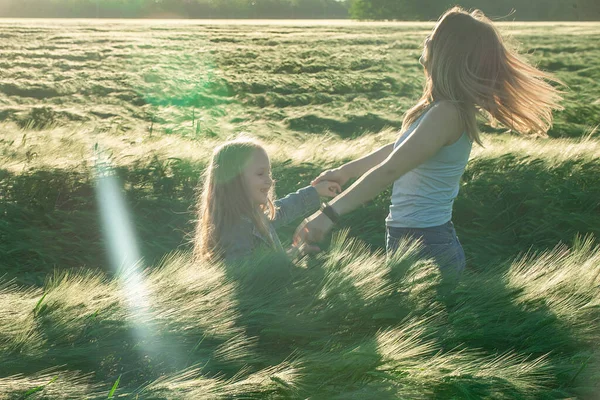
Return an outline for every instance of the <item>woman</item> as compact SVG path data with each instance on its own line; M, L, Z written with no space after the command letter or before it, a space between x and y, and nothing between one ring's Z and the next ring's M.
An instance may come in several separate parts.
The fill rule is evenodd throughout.
M469 13L458 7L454 7L442 15L432 32L426 39L420 61L424 68L426 81L422 98L405 114L400 136L395 143L391 143L362 158L321 174L315 181L326 180L344 184L351 178L360 178L349 188L304 221L296 230L295 243L316 243L329 231L340 216L352 211L362 204L372 199L392 183L393 187L390 212L386 219L386 246L388 255L393 253L403 238L419 239L422 244L422 255L435 258L443 275L460 273L465 268L465 256L451 221L453 202L458 193L460 179L468 161L473 142L482 145L475 118L480 113L492 124L499 122L510 129L523 133L533 132L544 133L552 126L552 109L560 109L558 92L544 80L559 81L523 61L512 51L506 48L499 33L491 21L478 10Z

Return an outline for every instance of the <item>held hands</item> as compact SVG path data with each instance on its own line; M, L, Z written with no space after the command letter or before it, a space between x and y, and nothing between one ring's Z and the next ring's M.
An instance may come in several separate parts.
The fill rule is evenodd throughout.
M311 184L318 192L319 196L323 197L327 197L331 198L334 197L341 192L341 186L337 182L325 180L322 180L318 182L313 181Z
M313 244L322 240L327 233L332 229L333 223L327 216L320 211L317 211L302 222L295 231L292 248L287 253L294 258L298 256L319 252L320 248ZM341 192L341 186L346 183L349 179L340 168L325 171L312 181L311 184L317 191L321 197L334 197Z
M336 168L334 169L328 170L321 173L318 177L314 179L311 183L314 186L320 182L324 181L328 181L337 183L341 187L351 178L345 174L342 168Z

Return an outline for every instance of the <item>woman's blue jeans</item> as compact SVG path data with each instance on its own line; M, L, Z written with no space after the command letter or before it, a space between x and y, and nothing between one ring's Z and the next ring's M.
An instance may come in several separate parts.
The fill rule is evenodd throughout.
M466 262L465 258L465 254L456 234L453 223L450 221L442 225L425 228L409 228L387 227L386 234L386 252L389 257L398 249L399 242L407 239L420 241L422 246L420 256L424 258L433 258L439 267L443 277L449 277L458 278L465 267Z

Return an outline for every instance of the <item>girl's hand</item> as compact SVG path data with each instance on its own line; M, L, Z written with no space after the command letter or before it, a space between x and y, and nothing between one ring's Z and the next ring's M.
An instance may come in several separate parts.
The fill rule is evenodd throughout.
M316 183L312 183L312 186L317 190L318 194L322 197L330 197L330 198L334 197L341 192L341 187L338 183L333 181L322 180Z
M323 172L316 178L311 182L313 186L318 183L322 181L329 181L337 183L341 187L351 178L345 174L342 168L337 168L329 170Z

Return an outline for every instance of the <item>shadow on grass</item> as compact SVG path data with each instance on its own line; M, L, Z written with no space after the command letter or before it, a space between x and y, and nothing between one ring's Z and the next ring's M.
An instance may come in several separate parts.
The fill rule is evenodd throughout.
M275 256L227 266L218 284L200 285L168 276L187 277L203 265L187 265L178 273L176 264L166 264L153 279L164 298L156 302L167 318L158 324L152 341L144 343L135 334L135 326L126 319L119 307L106 306L94 317L79 316L77 307L66 307L58 300L36 315L35 333L43 349L33 352L14 350L0 354L0 369L7 375L35 373L46 367L66 365L69 369L95 373L94 381L107 385L122 376L122 391L132 391L167 374L176 374L191 365L202 365L202 376L234 381L288 362L299 367L292 387L281 384L275 393L288 398L439 398L561 398L570 393L569 385L577 367L565 368L565 359L584 348L568 327L556 318L542 301L519 302L520 289L507 285L501 268L467 276L455 293L442 299L437 293L439 279L435 266L418 261L407 244L399 248L402 256L390 261L370 254L365 246L334 238L331 251L297 265ZM194 301L206 288L215 294L204 298L233 305L235 320L232 332L241 332L251 345L222 350L228 342L193 323L194 315L210 314L209 320L222 318L221 309L206 301ZM536 377L517 363L496 358L508 352L516 354L521 359L549 354L546 368L537 372L553 379L532 392L520 384ZM181 323L177 312L192 313ZM91 300L85 296L81 298L89 309ZM186 298L196 307L185 309ZM391 342L381 338L391 331ZM276 381L277 377L266 375L263 379ZM259 390L254 398L266 395ZM190 357L177 359L181 353ZM235 290L227 290L231 282Z
M471 161L464 176L464 182L454 208L454 222L472 268L481 269L492 263L497 264L522 252L553 248L558 242L571 243L577 233L591 233L600 238L600 163L579 159L567 161L550 166L543 160L509 154L494 159L476 159ZM0 192L2 196L0 227L0 274L22 283L40 285L53 269L76 269L83 266L102 269L110 275L99 225L93 181L89 173L56 169L27 171L19 174L0 169ZM195 191L204 166L183 161L151 159L117 171L122 183L138 236L138 242L147 265L153 265L166 254L177 248L188 248L194 226ZM343 219L339 228L350 228L350 233L376 248L384 247L384 219L387 213L390 195L388 190ZM272 165L279 195L283 196L307 184L325 168L314 164L293 165L285 162ZM292 224L280 231L282 239L289 242L296 225Z
M424 274L414 276L415 255L391 263L382 283L375 284L366 292L360 274L354 275L365 264L353 264L368 251L366 247L356 247L349 251L342 249L339 242L333 245L333 254L309 260L304 268L284 261L239 264L229 267L228 278L239 283L235 295L239 313L238 322L250 336L258 337L257 351L265 362L253 365L256 370L279 364L287 360L298 360L304 367L296 383L299 388L310 388L312 395L327 398L396 398L400 395L407 396L417 387L418 398L426 398L429 392L433 398L483 398L501 396L513 398L527 398L531 394L515 383L529 373L523 371L511 376L510 367L500 362L495 368L506 368L506 376L501 372L485 373L486 362L503 354L512 354L520 361L546 356L546 365L540 375L551 376L536 393L555 398L571 394L568 384L577 372L578 366L565 366L565 359L586 349L586 343L578 341L572 329L559 319L541 301L518 303L520 291L509 286L504 278L505 269L493 269L481 274L469 274L456 290L449 295L440 296L438 286L427 264L421 264ZM409 318L425 321L424 330L404 351L409 352L429 339L436 345L432 352L408 356L402 353L386 352L379 335L390 329L407 327ZM436 356L441 366L431 365L432 370L419 377L410 362L422 365ZM455 359L462 349L475 354L474 359ZM408 358L404 361L396 361L390 368L390 357ZM301 391L298 395L305 397L310 394ZM364 262L374 262L367 257Z
M265 255L226 266L228 279L236 283L235 300L239 314L238 323L249 336L257 338L256 356L261 362L254 364L247 374L287 362L296 363L302 367L294 383L295 389L283 388L280 394L298 398L313 396L320 398L366 398L395 399L394 383L381 381L369 377L383 361L379 352L376 336L381 329L389 327L404 319L413 311L404 294L396 292L389 298L369 301L356 287L346 268L349 258L322 257L305 259L301 264L294 264L283 256ZM408 270L410 261L407 260L394 271L397 278ZM381 313L384 304L394 306Z
M320 134L327 131L333 132L342 138L347 138L356 137L366 132L377 132L382 130L387 127L401 128L402 121L395 121L386 119L374 114L368 113L368 114L356 116L351 116L345 121L328 118L320 117L316 115L308 115L296 118L291 118L287 121L290 129L303 132Z
M83 267L99 269L111 275L101 229L92 174L71 170L54 169L27 171L17 175L5 170L0 170L0 192L2 196L0 231L0 274L6 279L15 279L20 283L41 285L53 269L77 269ZM194 191L202 166L194 166L184 163L167 165L157 160L128 169L118 168L117 173L124 184L124 194L131 213L143 257L149 265L155 264L161 257L185 243L187 233L191 232Z
M513 259L516 255L532 250L546 250L555 247L557 243L571 244L578 234L591 234L600 238L600 164L595 160L572 159L551 165L545 160L511 154L507 154L498 158L472 160L463 178L464 184L454 206L454 220L467 253L475 267L480 268L491 261Z

